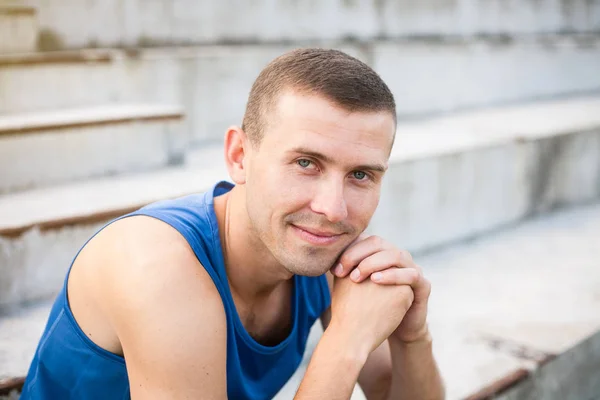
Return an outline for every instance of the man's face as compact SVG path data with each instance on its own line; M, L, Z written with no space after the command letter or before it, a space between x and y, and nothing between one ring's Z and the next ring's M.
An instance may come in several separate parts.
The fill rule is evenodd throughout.
M313 276L321 275L331 268L341 253L367 226L378 204L382 177L386 169L395 127L393 116L388 112L361 112L349 113L321 97L288 93L281 96L277 108L270 112L261 145L249 151L246 180L246 204L253 232L286 269L295 274Z

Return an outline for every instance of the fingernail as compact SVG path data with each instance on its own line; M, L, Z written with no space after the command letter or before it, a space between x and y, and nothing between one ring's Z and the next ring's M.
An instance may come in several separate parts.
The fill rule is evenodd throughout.
M372 279L375 281L379 281L381 280L383 276L382 277L382 273L378 272L373 274L372 275Z
M338 276L340 276L343 272L343 265L340 263L338 263L334 270L334 273Z
M357 269L356 269L352 271L351 276L350 274L351 279L355 281L359 279L360 275L360 271Z

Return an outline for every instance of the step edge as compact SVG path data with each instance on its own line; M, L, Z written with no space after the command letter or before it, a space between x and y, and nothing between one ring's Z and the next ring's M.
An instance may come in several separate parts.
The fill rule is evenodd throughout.
M125 115L110 116L110 112L105 112L105 115L97 115L85 116L77 118L67 114L75 109L62 110L58 111L59 117L48 111L38 113L10 114L4 116L10 121L3 126L2 125L3 116L0 115L0 136L36 133L58 130L72 129L84 127L109 125L145 121L151 122L156 121L179 120L184 119L184 113L181 107L177 106L159 105L147 105L147 109L134 110L129 112L123 113ZM28 122L28 119L35 115L42 116L42 120L37 123ZM114 110L125 109L128 105L126 104L114 106ZM88 107L80 110L93 110L98 107ZM64 113L64 121L61 120L61 113Z
M98 178L90 181L69 183L54 187L0 195L0 199L14 197L16 201L23 201L22 195L29 192L33 196L39 196L41 191L51 193L49 197L56 196L57 191L60 197L66 195L60 191L68 192L81 187L97 185L100 189L105 189L104 185L112 186L125 178L124 184L128 186L135 185L135 182L141 182L145 186L157 178L158 182L170 181L178 176L191 177L197 176L204 170L207 174L206 180L198 179L185 179L190 183L186 186L178 186L170 190L157 194L153 192L136 192L134 196L121 200L116 204L104 204L96 205L92 211L77 210L70 212L64 211L54 218L43 216L26 220L0 225L0 238L17 238L33 228L37 228L41 231L48 231L79 224L89 224L106 220L134 211L144 206L157 201L189 195L203 190L207 190L219 180L228 178L223 165L222 171L211 168L201 168L173 167L162 170L131 175L102 178Z
M107 64L113 62L115 58L113 51L105 49L87 49L83 50L69 50L41 52L21 52L2 54L0 56L0 69L4 67L33 65L46 64L90 64L94 63L101 64Z
M0 4L0 15L19 15L34 16L37 14L37 10L34 6L19 4Z

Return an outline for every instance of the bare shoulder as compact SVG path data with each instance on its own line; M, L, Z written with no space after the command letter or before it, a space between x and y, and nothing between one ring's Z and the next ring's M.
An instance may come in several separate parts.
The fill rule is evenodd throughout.
M127 365L132 397L150 398L191 397L212 392L217 399L225 394L226 320L224 308L219 294L212 280L184 238L171 226L153 218L136 216L117 221L98 234L82 253L84 263L91 262L102 272L97 274L102 298L102 309L118 337Z
M132 306L144 308L156 300L156 296L168 295L177 297L181 293L192 291L206 302L214 298L222 306L219 294L210 277L183 236L171 226L155 218L143 216L134 216L114 222L97 234L82 250L75 263L71 275L83 275L89 289L94 288L102 303L116 312L127 312L121 301L126 300Z

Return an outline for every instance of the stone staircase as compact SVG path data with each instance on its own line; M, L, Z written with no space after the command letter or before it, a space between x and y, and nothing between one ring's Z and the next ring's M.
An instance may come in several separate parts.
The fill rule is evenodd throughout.
M559 208L592 204L600 199L600 41L600 6L594 2L576 0L570 13L558 10L556 4L543 12L535 7L550 0L500 10L487 3L464 1L432 12L424 1L409 10L389 2L314 3L317 10L283 9L274 18L266 4L259 3L247 12L273 21L258 28L245 24L213 25L230 12L225 2L160 0L144 8L134 0L119 8L114 0L35 2L36 7L0 0L0 331L0 396L4 378L24 375L48 313L48 305L63 283L65 273L77 249L106 221L154 201L206 190L216 181L227 177L222 160L221 137L227 125L241 122L247 92L262 66L288 49L309 43L339 48L371 64L389 84L397 98L401 121L377 212L369 229L424 257L423 266L432 265L432 280L441 293L432 306L432 323L440 340L436 351L449 384L449 398L485 399L487 394L506 390L506 381L527 375L531 386L541 363L528 364L514 355L499 354L528 346L563 360L580 356L586 366L597 366L599 320L585 312L548 338L541 324L524 336L509 330L544 309L536 302L524 318L518 305L534 300L509 291L501 292L507 308L495 308L494 287L480 294L481 308L468 297L447 315L439 314L480 279L492 277L507 288L527 269L526 283L536 282L552 260L541 251L516 262L506 276L502 262L492 262L499 252L492 241L482 250L459 243L517 227L502 243L527 237L517 254L524 254L546 230L518 228L530 218L541 217ZM566 291L584 295L586 311L597 306L593 284L597 283L593 248L576 270L590 279L564 280ZM551 226L562 239L582 236L572 250L577 254L599 231L586 231L584 219ZM537 289L541 296L561 286L558 273L565 264L552 264L553 277ZM495 324L478 321L457 325L456 321L487 312L498 319ZM290 398L302 371L278 397ZM543 248L551 254L557 240L545 237ZM320 20L327 21L328 31L314 30ZM579 213L596 222L598 211ZM463 258L472 252L479 254L477 262ZM338 12L344 22L328 24ZM473 265L486 265L483 276ZM500 247L509 253L513 247L505 243ZM565 304L577 304L578 298L571 298ZM568 248L560 258L567 263ZM318 326L312 340L318 340Z
M130 86L118 84L128 80L122 75L126 69L116 63L119 56L109 50L82 50L47 52L35 52L38 34L36 8L18 3L2 1L0 5L0 171L0 202L2 206L0 272L0 309L10 308L26 302L47 298L55 293L58 276L64 272L64 267L55 268L56 258L53 254L48 257L39 252L41 248L19 247L23 237L50 226L56 231L59 227L70 224L82 229L93 221L100 221L134 206L140 207L145 201L157 200L186 189L143 192L133 201L124 194L120 197L118 191L123 185L152 187L163 179L163 187L170 187L164 176L172 176L174 166L183 164L185 144L182 128L184 111L178 104L144 99L143 93L133 97L135 81ZM49 245L50 253L73 251L63 235L63 241ZM116 198L116 205L103 210L101 196ZM85 217L75 214L82 209L86 210ZM38 218L45 210L51 212L44 218ZM86 191L90 185L96 189Z
M379 208L369 229L418 254L425 254L422 264L440 264L432 272L432 280L443 294L432 307L432 325L439 333L441 345L437 351L451 390L451 399L498 389L506 390L505 379L535 375L516 371L523 366L517 362L500 362L493 344L479 338L473 346L471 337L482 332L488 335L508 329L523 317L517 311L524 291L510 292L509 285L528 269L526 282L539 282L541 294L562 283L559 277L545 280L544 271L551 256L543 251L528 255L526 261L514 262L535 240L518 245L510 271L494 254L499 250L493 245L479 256L479 261L462 266L462 259L478 249L457 245L464 241L519 225L532 216L542 216L556 208L594 203L600 198L600 97L588 97L559 102L550 102L477 111L399 125ZM19 329L43 329L45 304L10 314L11 305L52 297L61 286L67 266L75 252L92 233L107 220L155 200L203 190L226 175L223 168L205 167L177 167L153 173L108 177L11 193L0 197L0 261L2 281L0 302L11 317L0 321L4 326L12 326L11 319L17 318ZM486 322L485 329L449 321L443 306L467 289L456 276L464 276L465 284L490 277L509 292L498 298L478 288L477 304L495 304L506 308L489 310L491 320L498 312L498 318L493 324ZM581 329L565 320L564 333L557 339L561 344L547 352L557 355L571 348L600 328L600 322L584 312ZM591 255L586 257L577 275L582 281L565 280L567 293L593 297L595 258ZM580 224L569 225L570 217L562 217L561 222L567 230L557 239L543 229L519 231L508 242L518 243L519 238L551 236L543 247L548 253L561 240L577 236ZM460 315L471 315L476 309L468 297L454 309ZM585 234L577 245L597 249L590 241L600 230ZM28 359L13 363L12 375L23 375ZM547 340L543 329L533 331L526 342ZM31 339L20 345L22 355L30 355L36 343ZM298 375L279 398L289 398L302 375ZM462 356L463 373L468 375L467 385L452 362ZM219 153L206 151L206 165L217 165ZM503 346L520 346L523 339L508 335ZM5 359L13 360L17 357L10 348L0 349ZM481 277L473 266L490 258ZM594 211L576 221L596 221L599 214ZM597 354L591 352L582 364L594 364ZM551 266L557 275L562 269L564 262ZM508 254L512 246L505 243L502 247ZM584 305L586 311L594 307L592 301ZM564 250L560 259L565 260L570 252ZM449 332L443 325L451 323L454 328ZM313 341L319 340L317 326ZM580 289L585 282L592 286ZM488 309L482 305L477 313Z

